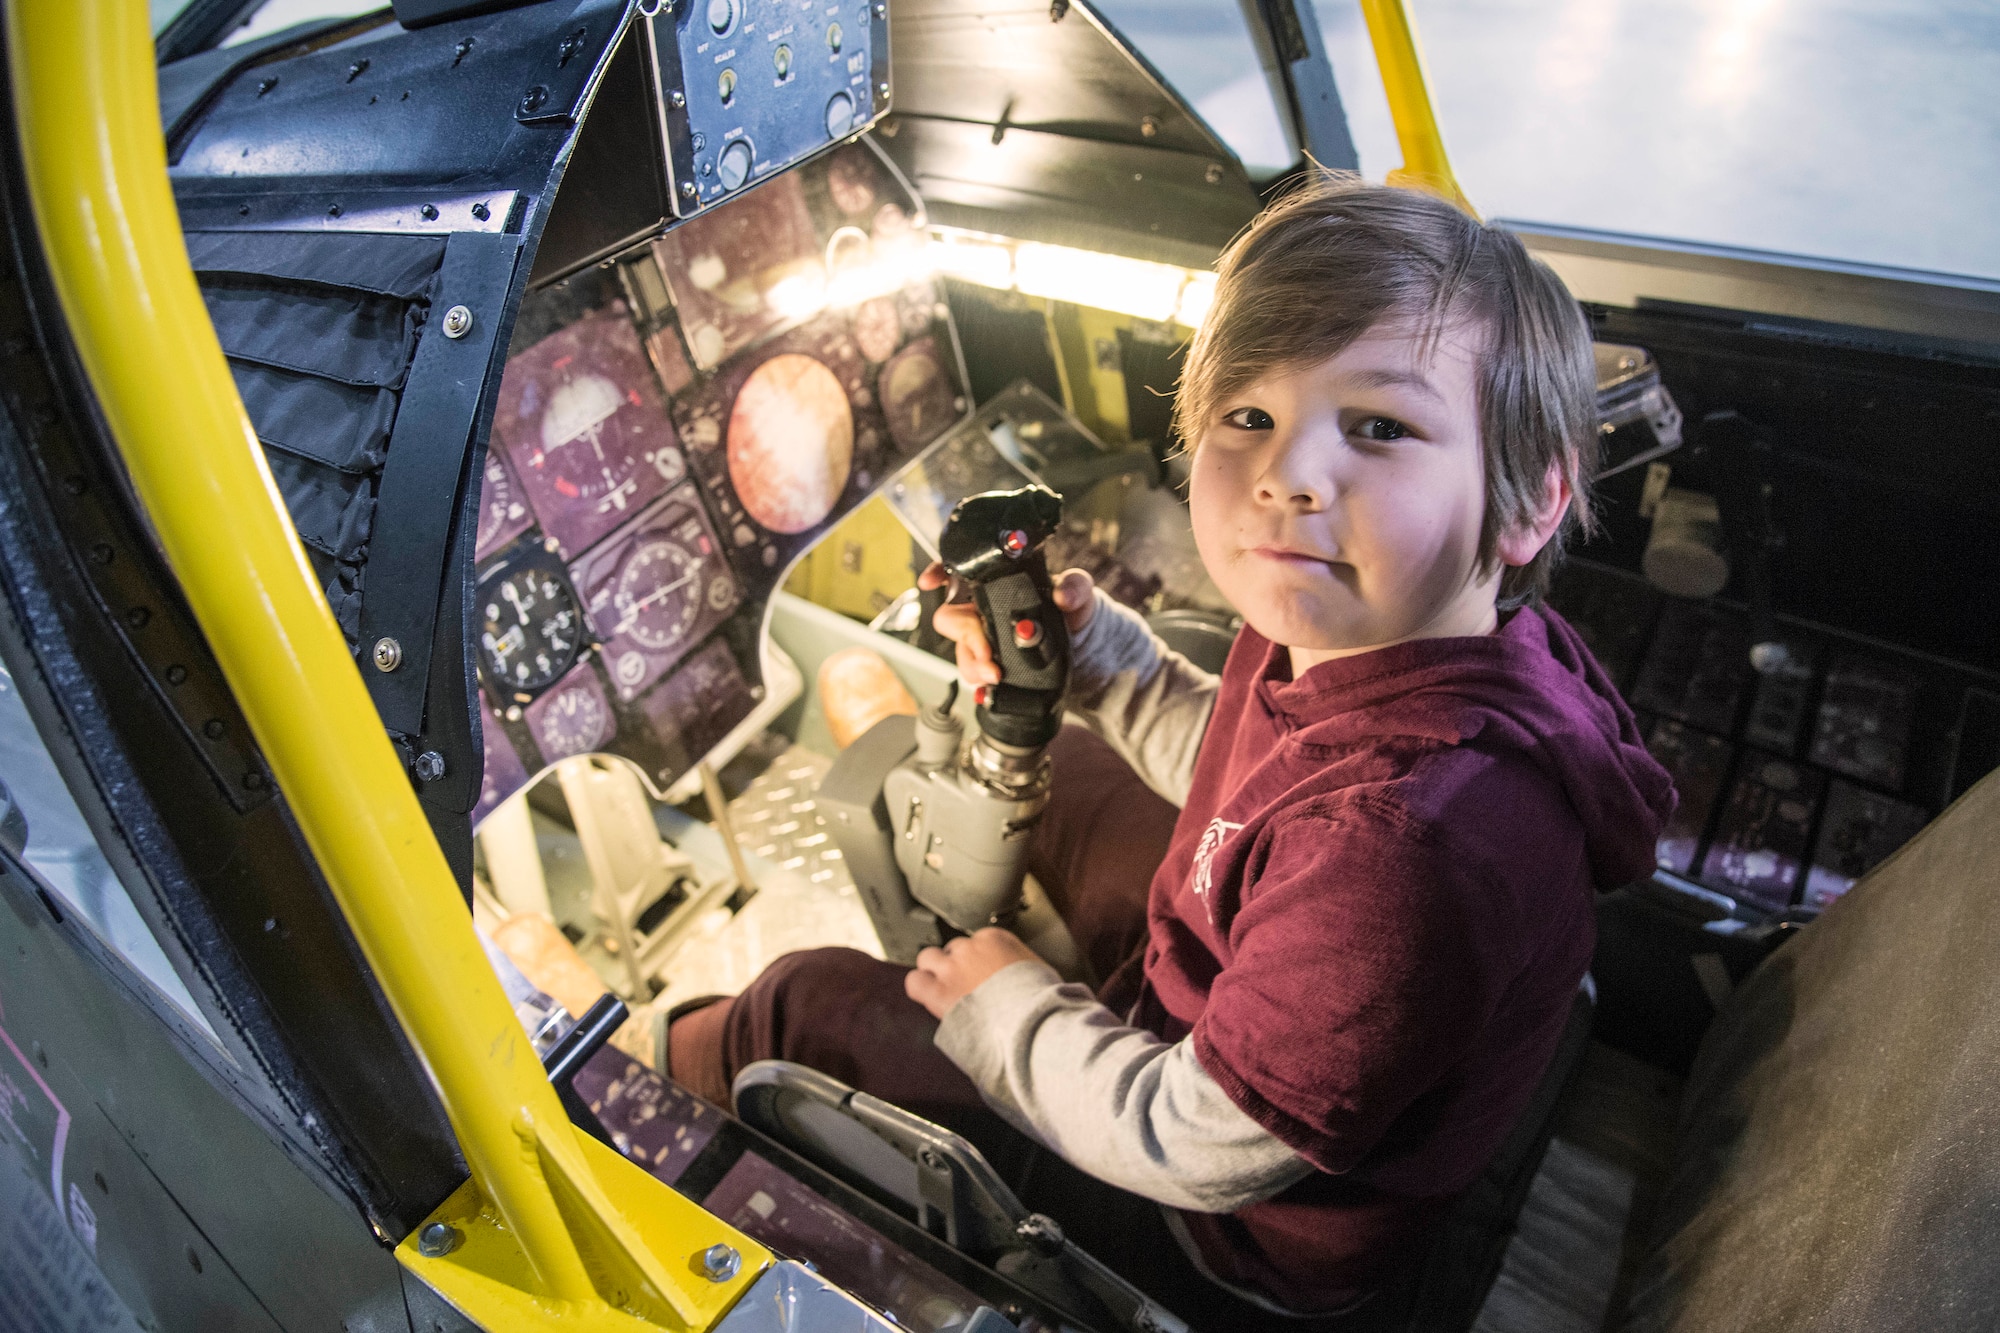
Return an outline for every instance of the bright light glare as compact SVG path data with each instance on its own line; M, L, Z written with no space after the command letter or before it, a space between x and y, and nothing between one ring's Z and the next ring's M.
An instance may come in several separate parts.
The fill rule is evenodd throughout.
M924 258L934 272L998 290L1017 290L1026 295L1058 300L1160 322L1173 321L1197 329L1213 303L1216 280L1214 273L1050 244L1011 240L939 227L933 228Z
M1163 322L1174 316L1187 272L1175 266L1044 244L1023 242L1015 251L1015 283L1020 292Z
M927 248L927 256L937 272L979 285L1005 290L1013 287L1013 256L1007 245L975 240L934 236Z
M1181 292L1178 309L1175 317L1177 322L1189 328L1199 329L1214 301L1217 281L1215 273L1198 271L1189 273L1186 286Z
M765 294L765 300L770 308L788 320L802 320L812 317L828 305L828 285L822 270L815 264L812 270L790 274L771 286Z

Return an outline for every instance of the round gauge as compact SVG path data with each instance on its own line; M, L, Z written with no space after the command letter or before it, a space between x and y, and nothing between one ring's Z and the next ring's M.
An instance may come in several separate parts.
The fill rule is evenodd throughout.
M669 651L685 637L701 605L704 559L667 532L653 532L636 542L619 569L612 604L617 616L617 631L645 648L657 652Z
M477 551L484 552L496 545L499 539L526 525L528 518L526 507L515 485L512 475L498 452L488 452L485 463L475 544Z
M532 560L496 571L480 588L478 599L483 619L480 642L484 668L496 689L524 693L540 690L559 678L577 659L583 636L581 612L566 579L551 561Z
M804 533L827 517L847 485L854 454L855 430L847 395L836 375L823 363L802 353L783 353L764 362L745 381L734 402L726 435L727 467L738 496L750 516L773 533Z
M531 461L563 500L593 502L607 498L626 485L639 464L630 445L609 423L625 402L616 385L602 375L584 374L565 382L552 395L541 422L541 449Z
M536 726L537 740L547 757L564 757L597 749L613 731L608 706L601 692L593 687L565 688L550 698L546 707L540 710Z

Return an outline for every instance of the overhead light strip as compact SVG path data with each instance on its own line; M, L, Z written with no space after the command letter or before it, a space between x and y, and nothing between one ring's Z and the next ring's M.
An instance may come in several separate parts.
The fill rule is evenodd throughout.
M1042 242L1022 241L949 227L932 227L926 257L935 272L993 289L1058 300L1197 330L1214 299L1216 276L1211 272Z

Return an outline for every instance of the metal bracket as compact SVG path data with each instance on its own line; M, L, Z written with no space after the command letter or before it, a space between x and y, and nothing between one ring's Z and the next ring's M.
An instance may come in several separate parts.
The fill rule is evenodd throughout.
M1311 0L1238 0L1293 150L1330 169L1358 172L1359 161Z
M497 340L521 242L519 236L459 233L449 239L431 300L431 323L421 337L392 432L377 499L361 611L362 672L385 726L411 736L422 730L438 606L455 512L484 392L496 358L505 352ZM471 313L471 328L458 337L447 337L441 326L445 310L461 306ZM387 638L398 646L392 670L378 669L372 647Z

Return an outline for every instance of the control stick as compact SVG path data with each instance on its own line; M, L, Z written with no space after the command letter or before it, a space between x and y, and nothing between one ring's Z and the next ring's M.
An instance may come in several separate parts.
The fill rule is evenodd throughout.
M1060 524L1061 498L1041 486L969 496L955 507L940 537L940 557L956 588L969 587L991 643L1001 680L975 693L977 730L968 745L955 713L956 686L940 706L884 719L843 753L821 785L818 801L892 960L911 962L921 948L990 924L1009 924L1019 911L1027 841L1048 800L1047 745L1059 730L1070 665L1069 637L1041 549ZM943 599L942 592L926 600L929 615Z

